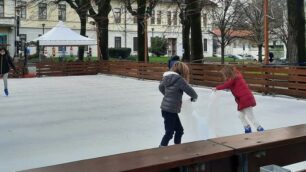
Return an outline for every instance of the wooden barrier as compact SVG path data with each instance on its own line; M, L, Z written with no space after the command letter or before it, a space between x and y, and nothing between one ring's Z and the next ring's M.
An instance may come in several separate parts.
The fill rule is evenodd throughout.
M238 167L241 171L254 172L258 172L260 167L265 165L276 164L281 166L288 165L306 160L306 124L276 129L263 132L258 132L244 135L240 135L218 138L209 140L215 143L220 144L234 149L235 155L239 157L240 162Z
M281 165L287 165L306 160L306 124L295 126L248 134L244 134L188 143L165 147L120 154L98 158L84 160L46 167L21 171L24 172L99 172L140 171L148 172L153 171L172 171L211 172L258 172L261 166L273 164Z
M59 76L82 75L94 75L98 73L109 74L132 77L141 79L160 80L162 79L162 75L167 69L166 64L148 63L142 63L126 61L103 61L101 62L70 62L54 63L56 62L40 63L36 63L37 72L37 76ZM270 66L248 65L241 65L237 67L241 72L252 90L258 92L269 94L279 94L297 97L306 98L306 67L280 66ZM213 87L221 83L222 83L222 77L219 72L223 65L209 64L188 64L190 68L190 83L192 84ZM22 77L22 74L18 74L10 73L17 77Z

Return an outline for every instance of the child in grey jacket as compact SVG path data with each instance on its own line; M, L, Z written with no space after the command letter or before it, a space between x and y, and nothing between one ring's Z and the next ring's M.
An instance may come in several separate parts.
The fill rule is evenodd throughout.
M165 132L161 142L160 146L167 146L170 140L174 137L174 144L180 144L183 133L183 127L180 120L178 114L181 110L182 101L182 97L184 92L190 96L192 101L196 101L198 96L192 87L188 84L189 78L189 68L185 63L181 62L176 62L173 66L170 71L164 73L163 78L159 86L159 90L164 96L161 104L162 116L164 118Z

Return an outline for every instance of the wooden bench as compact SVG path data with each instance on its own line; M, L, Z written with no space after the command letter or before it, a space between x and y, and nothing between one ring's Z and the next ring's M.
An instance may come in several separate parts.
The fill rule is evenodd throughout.
M248 134L244 134L188 143L184 144L151 149L114 155L63 164L40 168L22 171L23 172L107 172L130 171L143 171L147 172L156 171L174 171L178 172L182 170L193 172L258 172L260 167L267 165L274 164L283 166L306 160L306 124L294 126Z

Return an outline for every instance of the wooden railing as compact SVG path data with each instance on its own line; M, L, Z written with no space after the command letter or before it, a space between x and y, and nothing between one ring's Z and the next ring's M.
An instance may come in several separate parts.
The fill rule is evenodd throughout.
M141 79L160 80L162 79L162 75L167 69L166 64L148 63L149 64L125 61L108 61L106 62L83 62L45 63L40 63L36 64L37 72L37 76L58 76L81 75L94 75L100 73L133 77ZM269 94L280 94L298 97L306 98L306 67L276 66L240 65L237 65L238 69L242 72L247 82L252 90ZM219 72L223 65L207 64L189 64L191 73L190 79L190 83L193 84L213 87L222 82L222 78ZM16 77L23 77L20 75L13 75Z
M244 134L188 143L170 146L114 155L63 164L22 171L26 172L108 172L131 171L135 172L140 171L144 172L163 171L172 171L178 172L182 171L191 172L258 172L261 166L276 164L281 166L288 165L306 160L306 124L276 129L248 134Z

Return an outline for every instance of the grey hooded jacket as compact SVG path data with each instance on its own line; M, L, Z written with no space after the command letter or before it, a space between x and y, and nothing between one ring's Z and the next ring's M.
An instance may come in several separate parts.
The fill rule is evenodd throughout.
M178 74L174 72L170 71L164 73L163 78L159 86L160 93L161 92L164 96L164 97L161 104L161 109L168 112L175 113L180 113L181 109L182 101L182 97L184 92L188 95L195 100L196 100L198 96L197 94L191 86Z

